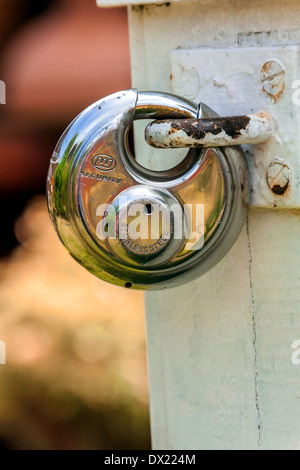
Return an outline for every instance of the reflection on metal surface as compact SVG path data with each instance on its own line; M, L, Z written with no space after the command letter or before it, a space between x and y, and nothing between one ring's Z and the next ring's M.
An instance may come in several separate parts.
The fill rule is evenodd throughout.
M157 119L211 118L216 114L209 108L172 95L151 92L139 93L133 89L117 93L95 103L80 114L64 133L55 149L48 175L48 201L51 218L61 240L74 258L91 272L102 279L121 286L150 290L176 286L193 279L209 270L224 256L234 243L244 223L248 199L248 185L245 158L240 148L191 149L182 162L170 170L158 172L146 169L137 163L131 154L128 143L128 133L134 119L152 118ZM129 211L135 204L140 205L139 218L140 232L138 238L133 237L128 228L136 216ZM202 224L195 217L194 207L204 207ZM116 237L105 236L109 224L116 229ZM176 231L181 224L184 229L182 237L176 237ZM151 224L158 230L153 234L150 229ZM195 242L191 241L192 234L196 234Z

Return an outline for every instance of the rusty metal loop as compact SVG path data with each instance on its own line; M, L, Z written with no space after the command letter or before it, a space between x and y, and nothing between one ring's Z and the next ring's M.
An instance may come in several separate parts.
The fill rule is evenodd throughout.
M145 130L145 138L148 144L157 148L177 148L218 147L248 144L257 144L266 142L274 133L274 123L272 117L266 113L262 112L250 115L222 117L217 117L202 119L191 118L185 119L172 119L158 120L154 121L147 126Z

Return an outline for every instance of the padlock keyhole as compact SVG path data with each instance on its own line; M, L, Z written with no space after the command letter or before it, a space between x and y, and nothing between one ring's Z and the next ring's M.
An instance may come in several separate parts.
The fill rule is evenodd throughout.
M144 213L147 215L151 215L153 212L153 208L151 204L146 204L144 208Z

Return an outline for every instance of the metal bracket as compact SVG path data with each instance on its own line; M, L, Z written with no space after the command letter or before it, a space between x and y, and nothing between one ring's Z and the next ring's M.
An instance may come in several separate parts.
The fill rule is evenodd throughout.
M207 119L200 118L180 119L166 119L158 121L154 121L147 126L145 132L145 137L148 144L156 148L208 148L250 144L253 145L267 142L274 133L274 124L272 118L265 113L258 113L251 115L222 117L218 117Z
M173 92L198 102L203 101L221 115L242 115L262 111L272 116L275 126L274 135L265 143L244 146L245 152L247 156L251 183L251 205L259 207L271 207L300 208L300 142L298 129L300 97L299 45L282 47L265 47L217 49L213 48L181 49L174 50L170 53L171 67L171 80Z

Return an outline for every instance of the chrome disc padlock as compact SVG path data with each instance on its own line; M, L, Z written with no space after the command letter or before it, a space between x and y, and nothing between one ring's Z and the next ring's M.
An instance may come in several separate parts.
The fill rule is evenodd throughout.
M209 108L170 94L151 92L139 93L133 89L114 94L95 103L82 112L70 125L60 139L52 157L48 177L48 203L51 219L62 242L74 258L97 277L117 285L137 289L152 290L178 286L203 274L219 262L235 242L245 221L248 199L248 180L245 156L241 147L191 149L180 163L170 170L156 172L143 167L133 158L128 141L128 135L134 119L188 118L193 117L207 118L217 115Z

